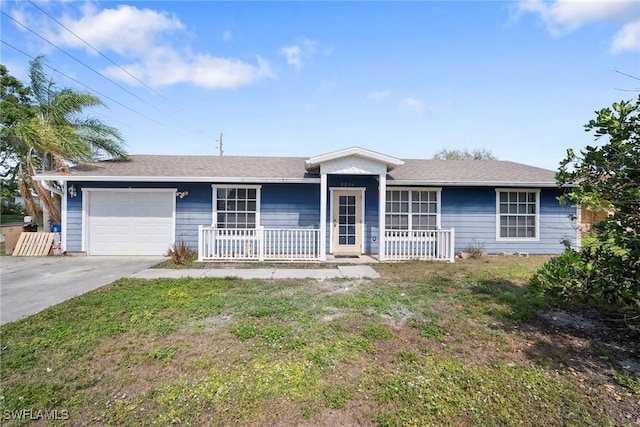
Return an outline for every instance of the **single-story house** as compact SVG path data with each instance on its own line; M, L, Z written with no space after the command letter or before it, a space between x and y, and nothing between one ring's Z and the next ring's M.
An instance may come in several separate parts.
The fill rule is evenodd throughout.
M89 255L165 255L174 242L183 241L196 251L200 260L325 260L328 256L349 256L370 255L380 260L429 259L453 261L454 254L468 247L479 247L488 253L523 252L534 254L555 254L564 250L564 242L579 246L579 212L573 207L560 205L556 198L565 191L556 185L553 171L509 161L473 161L402 159L357 147L306 158L289 157L133 155L127 162L107 161L74 168L68 172L41 174L36 179L63 182L62 215L62 246L64 251L85 253Z

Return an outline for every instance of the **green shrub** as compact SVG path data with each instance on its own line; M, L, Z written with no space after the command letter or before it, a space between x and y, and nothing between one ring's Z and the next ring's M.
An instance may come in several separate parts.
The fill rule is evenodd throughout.
M635 309L640 309L640 282L637 278L640 274L640 266L631 263L636 267L629 268L628 254L609 244L601 244L587 246L580 252L569 249L545 263L531 278L530 284L533 289L555 298L565 301L574 300L582 302L589 302L602 303L610 305L623 304Z
M568 249L561 254L552 258L543 265L533 276L530 281L530 284L533 289L556 298L566 300L579 295L583 282L586 268L580 257L580 253L572 249Z

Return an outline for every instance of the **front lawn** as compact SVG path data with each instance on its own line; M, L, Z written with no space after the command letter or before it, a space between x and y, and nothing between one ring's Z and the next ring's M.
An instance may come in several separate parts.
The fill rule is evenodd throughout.
M554 310L522 288L528 277L546 258L487 258L462 260L454 264L418 262L374 265L382 280L290 281L242 281L234 278L218 279L144 280L124 279L23 320L2 326L0 411L4 425L27 423L28 417L43 418L56 416L69 425L335 425L423 426L428 425L634 425L640 421L639 382L633 371L625 371L619 360L637 361L637 336L632 328L612 328L603 321ZM575 328L571 319L583 322Z

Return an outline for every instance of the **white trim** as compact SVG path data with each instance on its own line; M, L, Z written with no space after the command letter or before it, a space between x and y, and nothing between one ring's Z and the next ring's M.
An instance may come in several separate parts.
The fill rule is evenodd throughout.
M211 184L212 192L212 215L211 226L216 228L217 222L217 189L222 188L249 189L256 189L256 221L255 228L259 228L261 225L261 193L262 185L235 185L215 184Z
M89 255L88 251L89 245L88 227L89 217L89 193L94 192L152 192L150 193L159 192L173 193L174 197L172 197L172 222L171 241L175 243L176 227L176 200L175 193L177 192L177 188L150 188L136 187L134 188L82 188L82 214L81 237L81 251Z
M366 201L365 197L366 193L366 187L332 187L329 189L330 193L330 214L329 223L333 225L333 215L334 207L333 203L335 191L346 191L344 192L353 191L361 191L361 215L362 221L360 233L361 237L361 243L360 254L363 254L365 249L365 241L364 243L366 226L365 225L366 218L365 217L365 209ZM330 239L329 242L329 246L333 254L333 226L330 227L331 232L329 234Z
M436 220L436 229L439 230L441 229L441 199L442 187L395 187L395 186L391 188L387 187L385 193L385 200L386 198L386 191L431 191L436 192L436 201L437 205ZM384 211L384 221L382 222L383 230L386 230L386 204L385 202ZM413 212L408 212L409 218L410 223ZM413 202L410 198L409 203ZM392 211L391 214L395 214Z
M312 157L306 160L305 163L307 170L315 169L322 163L351 156L355 156L371 160L379 163L383 163L387 166L387 170L391 170L405 163L402 160L380 153L358 147L351 147L344 149Z
M204 182L209 183L213 182L224 183L249 183L253 184L258 183L320 183L320 178L296 178L274 177L205 177L201 176L195 177L182 176L178 177L166 176L95 176L69 175L43 175L35 175L32 179L41 181L48 180L81 181L110 182L162 182L166 183L179 182Z
M385 235L386 217L386 174L380 174L378 180L378 191L379 203L378 208L379 212L378 219L378 240L379 250L378 255L379 261L386 261L385 243L386 239Z
M327 174L321 174L320 195L320 256L322 261L326 261L327 245L327 185L328 183Z
M81 225L81 252L87 254L87 243L86 245L87 237L88 208L89 196L88 191L86 195L83 187L81 190L82 200Z
M579 204L575 206L576 212L576 220L575 218L576 224L576 250L581 250L582 248L582 211L581 204L580 206Z
M523 188L495 188L496 196L495 212L496 234L496 241L503 242L527 242L540 241L540 235L541 231L540 222L540 213L541 189ZM536 193L535 230L537 235L533 238L527 237L500 237L500 218L502 214L500 214L500 192L517 192ZM503 215L509 215L508 213Z
M496 187L501 186L505 187L511 185L518 185L519 187L536 188L544 187L545 188L558 188L557 183L553 182L519 182L519 183L499 181L437 181L415 180L397 180L391 179L387 181L387 186L437 186L445 187L454 186L462 186L467 187L471 186L476 187ZM571 186L562 186L566 188Z
M69 197L67 185L67 182L63 182L63 193L61 197L61 251L64 253L67 249L67 219L68 201L67 197Z

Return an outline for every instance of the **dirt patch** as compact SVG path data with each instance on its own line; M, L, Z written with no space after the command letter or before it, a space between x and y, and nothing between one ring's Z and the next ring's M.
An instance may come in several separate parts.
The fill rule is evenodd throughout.
M325 310L329 312L318 319L322 322L331 322L335 320L343 317L346 315L345 311L334 307L327 307Z
M583 315L575 313L569 313L564 311L554 310L549 311L544 311L538 312L538 316L553 326L559 328L567 329L568 328L592 333L596 331L605 329L606 328L603 323L595 319L591 319Z

